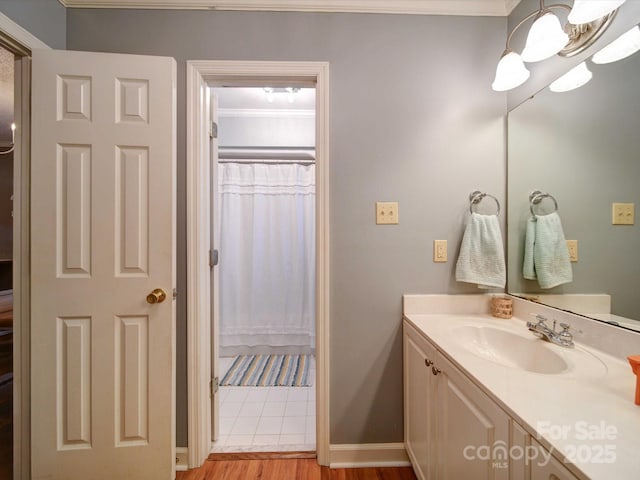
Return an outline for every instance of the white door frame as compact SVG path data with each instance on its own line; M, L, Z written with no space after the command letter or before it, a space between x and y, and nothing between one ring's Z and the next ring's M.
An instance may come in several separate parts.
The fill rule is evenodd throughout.
M14 83L19 90L16 91L16 102L14 106L16 129L16 148L14 156L14 189L13 278L14 308L13 333L13 406L13 474L15 479L30 478L30 316L29 312L30 298L30 234L29 219L30 203L30 100L31 72L29 59L24 58L14 73ZM14 42L16 47L30 52L35 49L50 49L50 47L5 15L0 12L0 32Z
M325 62L198 61L188 61L187 66L187 295L188 445L189 468L200 467L211 451L211 404L209 396L209 384L211 376L210 321L210 280L208 253L210 248L209 147L208 127L209 111L207 90L210 82L244 83L274 81L313 82L316 89L316 357L316 432L317 458L320 465L329 465L329 226L329 64Z

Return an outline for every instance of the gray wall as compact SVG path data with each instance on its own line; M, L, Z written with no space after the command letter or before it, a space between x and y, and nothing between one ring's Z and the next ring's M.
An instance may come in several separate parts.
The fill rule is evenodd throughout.
M66 49L66 8L56 0L0 0L0 11L5 15L45 43L52 48L61 49Z
M330 61L331 84L330 129L331 141L331 281L331 443L402 442L402 383L401 296L405 293L477 293L477 286L456 284L454 277L455 259L468 209L468 193L477 187L504 200L505 184L504 116L507 96L491 91L496 53L505 39L505 18L349 14L69 9L67 19L67 47L73 49L173 56L178 60L178 201L179 291L185 290L185 61L189 59ZM178 304L179 353L178 376L179 384L178 445L186 444L185 363L185 307L183 294ZM399 226L374 225L374 201L399 200ZM445 264L432 263L432 239L449 239L451 261Z
M588 58L598 50L640 22L640 1L628 1L620 7L613 22L604 34L590 47L581 53L569 58L555 56L542 62L526 64L531 73L529 80L518 88L511 90L508 94L508 110L512 109L578 64ZM509 31L530 13L539 9L540 0L522 0L508 17L508 25ZM533 20L530 20L515 32L510 47L520 53L524 47L527 32ZM564 23L567 14L564 9L554 9L553 11ZM496 65L502 51L496 53ZM555 2L546 2L550 4Z
M632 226L612 226L611 219L612 202L640 204L638 152L640 148L640 98L637 78L640 73L640 52L622 61L604 65L588 64L594 75L588 84L571 92L553 93L546 89L509 113L509 264L509 290L515 292L541 292L536 282L522 279L524 231L529 212L528 195L534 189L541 189L554 195L557 200L566 238L579 240L579 262L573 264L574 282L545 291L549 293L607 293L612 295L612 310L615 314L640 320L640 300L636 291L640 274L640 259L636 253L640 240L640 221Z
M275 147L315 147L315 119L314 115L302 116L294 116L283 114L270 114L262 116L249 116L236 113L221 113L219 117L219 147L238 146L254 147L258 146Z

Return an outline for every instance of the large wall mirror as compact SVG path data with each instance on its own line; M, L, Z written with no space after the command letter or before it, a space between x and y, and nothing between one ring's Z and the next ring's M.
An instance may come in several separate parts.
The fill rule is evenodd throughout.
M513 294L640 331L640 80L640 52L631 56L613 63L597 65L588 60L586 65L594 73L591 81L577 89L562 93L555 93L546 88L511 111L508 117L508 291ZM536 280L526 280L523 276L526 225L530 217L530 193L536 189L551 195L535 206L534 211L544 216L555 209L554 198L566 240L578 241L578 261L572 263L573 281L545 290ZM614 203L634 203L636 219L633 225L612 225L612 207Z

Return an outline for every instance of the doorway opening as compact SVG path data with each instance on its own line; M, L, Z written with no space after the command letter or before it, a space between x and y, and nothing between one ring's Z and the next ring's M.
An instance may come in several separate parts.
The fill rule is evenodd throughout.
M13 377L13 274L13 205L15 134L14 101L14 85L15 81L14 68L15 58L14 53L0 46L0 478L13 478L13 388L14 384Z
M245 86L304 87L315 88L315 170L316 180L315 225L315 266L316 454L319 465L329 465L329 303L329 96L329 63L323 62L217 61L213 60L187 61L187 283L189 287L186 292L187 318L188 467L198 467L208 456L220 422L216 422L221 395L215 393L216 378L220 378L218 362L211 362L219 356L216 349L217 321L211 322L211 318L217 318L216 277L220 268L209 268L215 256L212 250L211 199L212 178L211 157L212 147L218 140L211 140L210 88L225 86Z
M30 476L30 417L29 413L30 393L30 353L29 336L30 328L29 305L29 207L30 185L29 175L31 50L35 48L45 49L50 48L0 13L0 51L2 56L0 98L0 152L7 152L0 156L0 362L0 437L0 478L26 478Z
M316 228L315 133L315 88L270 83L251 87L224 86L210 89L217 138L212 139L212 249L219 253L218 274L212 281L213 297L219 299L212 309L213 326L212 365L219 375L218 409L213 403L213 452L316 451L315 331Z

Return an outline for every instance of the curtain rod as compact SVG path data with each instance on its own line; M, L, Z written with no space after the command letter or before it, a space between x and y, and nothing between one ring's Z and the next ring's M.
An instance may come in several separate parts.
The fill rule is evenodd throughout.
M242 163L243 164L264 164L268 165L289 164L311 165L315 165L315 160L303 160L301 159L297 160L293 159L283 160L277 160L259 159L254 158L250 159L227 159L219 160L218 163L221 164Z
M223 163L226 161L245 162L258 161L272 161L282 163L300 162L315 163L315 149L308 147L220 147L218 151L219 161Z

